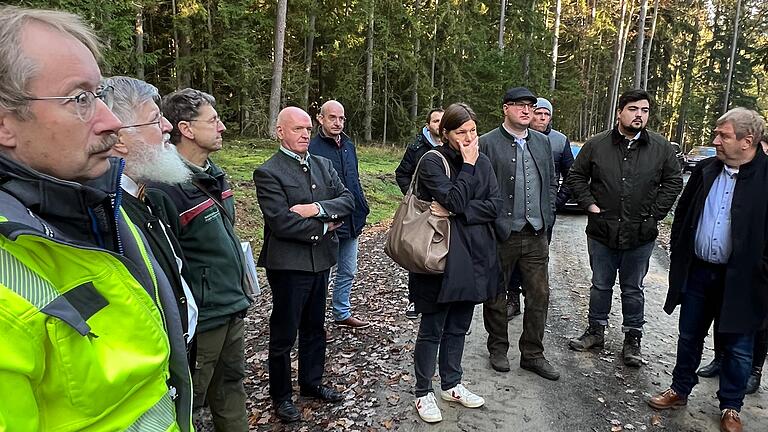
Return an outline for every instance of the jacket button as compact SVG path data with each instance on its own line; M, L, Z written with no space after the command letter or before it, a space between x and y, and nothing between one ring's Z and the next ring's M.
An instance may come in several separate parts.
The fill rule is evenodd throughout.
M314 185L313 183L311 186L312 189L315 189L316 187L315 183Z
M513 197L512 193L511 195L510 193L509 198L512 199Z
M153 229L153 225L152 222L147 222L147 227L150 231L151 230Z
M510 179L511 180L513 181L514 180L514 176L511 176Z
M306 172L308 171L306 170L308 170L306 166L302 166L303 171Z
M510 212L507 213L508 216L512 216L512 213Z
M512 162L516 162L516 159L514 158L513 157Z

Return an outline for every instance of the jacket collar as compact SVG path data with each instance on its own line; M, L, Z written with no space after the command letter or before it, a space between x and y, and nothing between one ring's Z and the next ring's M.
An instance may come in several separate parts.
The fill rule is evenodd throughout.
M502 135L506 138L513 141L517 140L518 138L510 133L503 124L499 126L499 129ZM530 128L526 130L526 135L523 139L527 140L526 141L526 142L530 140L531 134Z
M611 136L613 144L617 145L623 142L627 138L619 131L618 126L615 126L611 132ZM635 141L639 144L646 144L650 142L650 138L648 133L647 128L643 128L639 134L639 138Z
M80 183L59 179L24 166L0 154L0 189L12 196L30 212L52 226L69 239L114 250L119 250L115 221L121 198L120 181L124 163L120 158L109 158L109 170L101 176L88 182Z

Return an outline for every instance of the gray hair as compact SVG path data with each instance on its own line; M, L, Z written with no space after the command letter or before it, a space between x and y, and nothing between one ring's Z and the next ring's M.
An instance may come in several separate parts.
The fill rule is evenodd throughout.
M28 83L35 75L38 66L32 60L25 57L21 45L21 37L24 27L30 23L39 23L65 34L70 35L85 45L94 56L97 61L101 60L100 43L93 30L76 15L59 11L23 8L11 6L0 6L0 110L12 112L22 119L29 118L29 103L27 98L31 97L27 89Z
M723 114L716 122L717 127L727 122L732 125L737 139L742 139L748 135L753 135L752 146L758 146L764 134L765 126L765 120L760 114L755 111L740 107L735 107Z
M215 107L215 98L207 93L191 88L186 88L164 96L162 100L162 105L161 109L166 117L173 126L171 133L171 143L178 144L181 139L181 134L177 124L181 121L188 121L193 119L199 115L200 106L209 105Z
M127 124L135 123L138 108L145 103L151 101L160 106L161 100L158 89L154 86L142 80L124 76L116 76L108 78L104 78L100 81L102 86L110 86L114 88L113 96L112 111L124 125Z

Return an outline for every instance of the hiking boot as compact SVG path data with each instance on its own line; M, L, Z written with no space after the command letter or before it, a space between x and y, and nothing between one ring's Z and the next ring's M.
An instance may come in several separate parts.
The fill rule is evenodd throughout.
M760 387L761 381L762 371L762 367L753 367L751 374L748 380L746 389L745 394L753 394L757 392Z
M428 394L415 400L415 405L420 418L427 423L431 423L440 422L442 419L441 411L437 405L436 399L433 392L429 392Z
M516 316L521 315L520 297L519 293L509 293L507 300L507 305L506 309L507 315L507 320L510 321Z
M467 389L461 384L457 384L456 386L448 390L441 391L441 398L446 401L453 402L457 402L468 408L477 408L482 406L485 402L483 398L473 393Z
M712 361L707 365L702 367L696 372L700 377L709 378L719 376L721 363L721 356L716 353Z
M643 334L638 330L632 329L625 333L625 337L622 351L623 361L626 366L633 367L639 367L642 365L642 361L640 343Z
M604 345L604 338L605 326L595 323L590 323L589 326L581 336L575 339L571 339L569 342L569 347L574 350L579 351L585 351L592 348L602 348Z

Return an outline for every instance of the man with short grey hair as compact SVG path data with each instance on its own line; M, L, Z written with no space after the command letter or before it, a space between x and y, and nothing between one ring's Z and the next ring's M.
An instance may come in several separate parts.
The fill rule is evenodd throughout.
M197 413L207 403L211 410L216 431L241 432L249 430L246 410L244 340L244 319L251 300L244 271L244 255L235 228L234 195L223 171L208 156L222 148L222 133L227 130L215 109L215 100L211 95L188 87L165 96L162 101L162 110L172 127L170 138L192 173L191 180L180 184L152 183L146 187L146 197L171 228L173 234L178 240L187 263L182 270L184 278L189 284L199 309L193 377L194 391L194 407Z
M677 355L670 388L650 399L648 404L655 409L668 409L686 405L692 389L698 382L696 370L701 360L705 336L713 321L723 355L720 371L719 401L721 431L739 432L743 429L739 415L752 365L754 334L768 324L768 249L768 193L768 157L761 149L759 143L765 131L765 121L757 112L743 108L733 108L717 120L712 143L717 151L716 155L697 164L677 204L671 231L669 285L664 311L670 314L681 304Z
M142 231L158 263L171 283L184 328L185 341L189 344L196 328L198 310L193 296L180 272L184 265L183 253L169 226L157 216L158 211L144 198L144 189L147 182L156 182L170 184L183 183L191 178L191 172L186 166L173 145L169 143L169 133L172 127L162 114L158 105L160 98L158 91L153 85L131 77L118 76L102 79L102 86L113 87L114 99L111 111L124 123L117 131L117 142L112 148L112 155L123 158L125 165L121 180L123 194L122 206L131 221Z
M124 218L120 208L120 160L109 157L121 122L110 110L112 88L100 86L99 45L90 27L75 15L63 12L0 6L0 178L0 347L0 429L14 431L63 430L146 430L150 425L157 430L191 431L191 392L188 366L179 318L170 285L134 226Z

